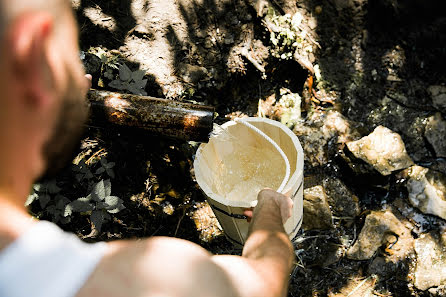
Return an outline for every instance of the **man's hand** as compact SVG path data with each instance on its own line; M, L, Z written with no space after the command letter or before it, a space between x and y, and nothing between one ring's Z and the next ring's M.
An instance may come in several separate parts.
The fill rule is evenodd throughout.
M257 206L253 209L249 209L245 210L244 214L248 217L248 221L251 221L252 217L255 216L267 209L278 207L280 211L280 214L282 219L282 223L285 223L292 215L293 202L291 198L275 191L271 189L265 189L258 193L258 201Z

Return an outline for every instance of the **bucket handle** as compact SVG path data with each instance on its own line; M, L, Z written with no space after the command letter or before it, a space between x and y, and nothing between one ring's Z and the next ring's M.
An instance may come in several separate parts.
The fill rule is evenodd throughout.
M286 168L285 176L280 186L277 190L277 192L282 193L289 179L290 175L290 165L289 161L283 150L277 145L278 144L262 131L253 125L249 123L248 122L238 118L237 117L234 121L244 125L250 129L254 131L274 146L275 148L280 154L285 162Z

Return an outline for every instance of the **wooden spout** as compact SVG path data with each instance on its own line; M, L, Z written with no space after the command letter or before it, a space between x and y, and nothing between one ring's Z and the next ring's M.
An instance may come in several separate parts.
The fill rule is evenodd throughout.
M207 142L213 127L214 111L213 107L194 104L152 97L118 93L91 89L88 93L87 97L91 105L91 109L92 121L96 124L103 125L108 123L145 129L157 134L184 140L193 141Z

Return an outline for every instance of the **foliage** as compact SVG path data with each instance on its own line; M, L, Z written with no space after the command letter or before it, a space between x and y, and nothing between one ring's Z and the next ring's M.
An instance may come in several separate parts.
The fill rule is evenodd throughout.
M115 196L111 196L111 184L110 180L100 180L93 188L90 194L86 197L79 198L73 201L66 206L64 216L66 217L72 215L73 212L85 213L90 214L90 219L96 230L100 232L103 223L111 219L110 214L114 214L124 209L123 200Z
M103 77L109 80L113 80L114 76L114 71L119 69L120 65L118 61L119 59L119 55L113 54L106 52L103 48L99 47L91 47L88 51L89 53L94 55L98 57L101 62L100 73L99 77L98 86L103 87L105 86L103 79Z
M98 174L107 173L110 178L114 178L115 176L113 169L113 168L115 164L114 162L106 162L108 161L104 158L103 157L100 161L101 166L96 170L95 174Z
M113 170L115 162L108 162L106 158L102 157L99 161L92 160L86 161L83 157L77 164L73 164L72 169L77 184L67 184L63 187L59 187L58 182L53 180L40 184L34 184L31 193L26 201L25 206L29 207L33 206L34 210L40 207L41 211L37 211L34 215L40 217L48 215L53 222L65 224L70 223L75 215L81 215L89 214L92 225L99 233L103 224L111 219L111 214L115 214L125 208L121 199L115 196L111 196L111 179L103 180L104 175L110 178L114 178L115 174ZM82 189L87 189L88 196L72 200L74 195L79 195L79 191L85 191Z
M85 179L91 179L95 176L93 174L86 163L85 164L85 159L82 159L77 165L73 166L73 170L76 174L75 176L77 181L80 182Z
M303 16L298 12L292 16L288 14L284 15L276 15L274 9L270 8L265 19L265 25L270 29L270 40L272 44L271 54L275 57L284 60L292 59L296 50L311 52L312 48L311 44L306 39L308 38L308 34L305 29L303 29L301 25L303 18Z
M143 78L145 74L145 70L137 70L132 72L128 66L124 62L119 68L119 75L118 79L116 79L110 82L109 87L120 90L129 90L132 94L141 95L147 95L147 93L144 89L146 85L148 80Z
M36 200L38 200L42 209L45 208L48 203L51 199L51 194L56 194L60 192L61 188L58 187L56 181L52 180L48 182L43 184L37 184L33 185L32 191L30 195L28 197L25 203L25 206L29 206L30 204Z

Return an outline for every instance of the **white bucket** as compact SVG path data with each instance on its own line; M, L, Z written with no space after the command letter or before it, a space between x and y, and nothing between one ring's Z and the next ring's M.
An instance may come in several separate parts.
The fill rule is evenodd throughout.
M222 162L222 158L231 154L236 148L253 147L257 149L274 151L280 155L279 151L260 134L241 123L230 121L220 127L230 134L231 138L225 141L217 141L218 137L211 137L209 143L200 145L197 151L194 163L195 174L197 182L204 193L228 239L235 244L242 246L247 238L249 225L243 213L246 208L254 207L257 203L256 197L250 201L229 199L232 197L224 197L215 186L216 181L220 180L218 169ZM291 240L295 237L302 223L303 207L303 152L300 142L294 133L284 125L279 122L264 118L244 118L243 120L260 130L278 145L288 159L290 172L289 178L281 192L294 200L293 215L285 222L284 227ZM273 188L266 180L263 187ZM283 161L279 166L285 166Z

